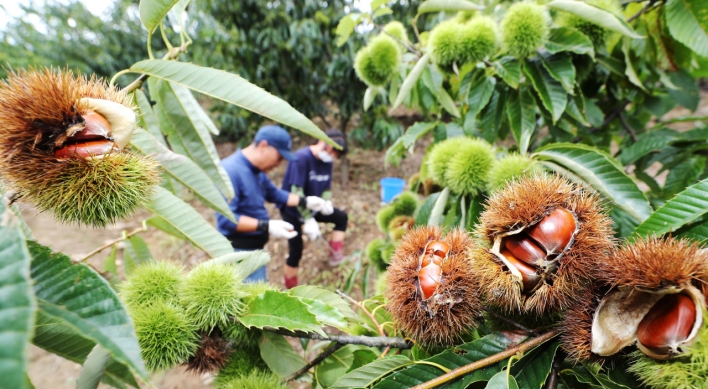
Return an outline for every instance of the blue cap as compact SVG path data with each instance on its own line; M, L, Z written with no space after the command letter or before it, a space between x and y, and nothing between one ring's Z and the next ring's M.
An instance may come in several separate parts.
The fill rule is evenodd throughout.
M280 126L274 125L268 125L260 128L257 132L254 140L256 144L263 140L267 141L269 145L275 147L282 157L290 161L296 161L297 157L290 151L292 147L292 141L288 132Z

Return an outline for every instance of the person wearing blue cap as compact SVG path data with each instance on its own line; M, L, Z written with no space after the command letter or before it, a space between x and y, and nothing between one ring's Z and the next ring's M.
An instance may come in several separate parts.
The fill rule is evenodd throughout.
M266 200L280 206L294 207L298 206L327 215L333 212L332 203L316 196L302 197L284 190L278 189L265 175L279 165L283 159L294 161L298 158L291 152L292 142L291 137L285 129L275 125L268 125L259 129L252 144L245 148L239 150L222 160L222 165L233 185L235 196L228 204L236 219L237 224L220 214L216 214L217 228L231 243L235 251L252 251L264 248L270 236L289 239L297 236L294 226L282 220L271 220L264 204ZM262 266L246 278L244 282L266 281L266 268Z

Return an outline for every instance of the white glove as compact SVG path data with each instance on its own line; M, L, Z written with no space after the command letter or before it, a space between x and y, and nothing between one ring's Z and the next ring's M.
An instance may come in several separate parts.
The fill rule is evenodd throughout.
M314 218L307 218L303 226L303 234L307 235L311 242L318 238L321 234L320 228L317 222Z
M315 212L318 212L326 216L332 214L334 209L331 201L325 200L319 197L313 196L307 196L306 199L306 208L307 208Z
M289 223L282 220L269 220L268 231L270 235L276 238L283 238L290 239L295 237L298 233L294 229L293 225Z
M79 101L90 110L94 111L104 117L111 126L111 135L114 139L115 144L121 149L129 144L131 136L137 125L135 112L131 109L121 104L108 100L89 98L83 98Z

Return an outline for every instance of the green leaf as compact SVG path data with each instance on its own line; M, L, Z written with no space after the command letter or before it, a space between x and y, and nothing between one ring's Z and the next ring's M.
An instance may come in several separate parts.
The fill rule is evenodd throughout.
M324 336L325 334L320 327L320 324L315 315L309 311L309 307L298 298L282 292L271 291L267 291L262 295L257 297L251 303L249 312L238 319L247 327L255 327L261 329L266 326L276 328L281 328L293 331L298 330L308 332L315 332Z
M316 286L302 285L291 289L289 293L293 296L316 300L321 301L335 308L344 316L352 319L356 319L357 315L351 308L347 302L341 297L335 293L329 291Z
M595 54L593 45L590 39L585 35L575 29L562 27L552 29L545 44L546 49L551 53L556 53L565 51L583 55L588 55L594 59Z
M338 149L341 148L330 139L314 123L283 100L254 85L237 75L211 68L207 68L185 62L154 60L147 60L136 63L131 67L131 71L143 73L182 85L208 96L222 100L299 130L315 138L323 140Z
M679 134L675 131L666 129L665 130L653 131L649 131L639 136L636 142L633 142L629 145L620 149L619 160L624 165L628 165L633 163L650 152L660 149L676 140Z
M362 346L354 345L345 345L345 346L334 352L331 356L327 357L324 361L315 367L314 376L318 383L324 387L327 388L334 384L337 379L345 375L351 365L352 365L354 357L353 352L362 348Z
M233 252L231 245L227 239L222 235L199 214L196 210L180 199L165 189L158 187L155 192L151 201L146 206L149 210L160 217L181 234L196 247L208 253L211 257L215 257Z
M466 0L425 0L418 8L418 14L444 11L448 12L463 11L472 11L484 9L484 7Z
M144 92L140 89L133 92L133 102L138 108L139 114L137 118L138 126L144 129L152 135L163 145L167 145L164 136L160 130L159 123L151 105Z
M336 308L319 300L301 297L298 297L302 302L308 305L308 310L316 316L317 321L324 325L332 326L341 330L346 330L348 324L343 314L339 312ZM368 271L368 268L364 269Z
M117 249L117 245L113 245L110 253L104 261L103 270L104 272L108 272L117 277L118 273L116 263Z
M675 237L677 238L685 238L690 239L702 244L708 240L708 221L706 221L692 226L688 229L680 234Z
M625 63L625 74L630 82L641 89L646 92L646 89L641 81L638 76L634 68L630 54L630 39L626 37L622 39L622 51L624 55Z
M698 88L696 80L689 74L682 70L678 72L672 72L668 77L678 89L669 89L668 93L672 100L692 111L697 109L700 102L700 92ZM698 139L702 140L705 139L705 136Z
M30 264L31 256L25 243L25 239L20 226L20 221L11 210L6 207L5 198L0 195L0 345L0 374L2 378L0 388L24 388L26 383L25 371L27 368L28 350L28 343L33 331L34 313L36 306L35 298L32 289L32 281L30 277Z
M410 126L406 131L402 138L403 147L408 150L412 152L412 148L419 139L434 129L438 122L417 122Z
M548 145L539 149L536 154L540 159L551 160L565 167L575 174L639 222L643 221L648 217L652 210L647 199L631 178L624 172L619 164L610 157L593 147L579 144L560 143Z
M370 349L361 349L353 352L353 360L352 364L347 372L348 373L363 366L373 362L378 358L378 354Z
M187 188L203 203L210 208L220 213L236 223L236 219L221 193L217 189L198 165L188 158L183 155L175 153L165 147L153 136L149 133L140 129L136 129L131 138L131 144L142 153L150 156L157 160L165 171L168 174Z
M150 36L160 24L169 11L179 0L141 0L139 4L139 9L140 19L143 25L147 30Z
M677 229L689 222L703 215L708 212L708 179L702 181L687 188L681 192L652 214L638 226L634 233L635 236L645 236L650 234L660 236L666 233Z
M497 88L494 92L489 103L481 113L481 118L480 127L482 131L482 137L490 143L494 143L498 136L504 117L506 113L505 109L506 101L506 92L501 88Z
M125 241L124 258L125 260L127 256L130 260L126 260L125 263L126 273L131 273L135 266L148 262L153 259L148 247L144 240L137 235L134 235ZM128 263L132 263L131 267L128 266Z
M524 72L531 81L545 108L551 113L553 120L554 125L564 112L567 102L567 94L561 84L553 78L543 66L536 61L531 61L526 63L523 68Z
M95 389L100 382L110 359L110 354L103 348L99 345L96 345L87 357L78 377L76 387L78 389Z
M568 95L568 101L565 112L571 117L576 120L580 123L586 126L590 126L589 119L587 115L585 105L585 101L584 97L580 88L576 88L576 95Z
M566 53L557 53L559 54L543 55L541 56L544 67L554 79L561 83L563 87L568 94L574 94L574 89L576 73L575 67L573 65L571 56Z
M336 40L337 47L341 47L348 39L353 32L355 27L359 20L360 14L356 13L352 13L346 15L341 18L338 24L335 32L337 36L337 42Z
M416 84L421 75L426 68L429 63L431 54L426 52L415 64L410 73L406 77L401 87L389 112L399 106L409 96L412 89Z
M403 355L396 355L391 357L377 360L364 366L351 371L337 380L329 389L362 388L367 387L392 372L406 366L415 363Z
M286 377L294 373L304 367L305 363L300 355L294 351L289 342L281 335L268 332L263 332L263 337L259 345L261 357L272 371L281 377Z
M443 214L451 190L447 187L440 192L435 201L434 206L431 211L427 223L428 226L440 226L443 220Z
M465 343L453 349L446 350L439 354L425 360L452 370L491 356L506 350L514 342L499 333L495 333L471 342ZM403 389L424 383L446 373L437 367L426 364L415 364L397 372L385 378L373 387L377 389ZM464 376L461 381L454 382L453 387L458 388L465 388L474 382L487 381L508 365L506 359L497 363L475 371Z
M363 106L364 111L367 111L368 109L372 104L377 94L378 88L379 87L371 87L371 86L366 89L364 97Z
M167 221L161 217L156 215L154 215L146 220L146 224L171 235L179 239L183 240L187 240L187 238L175 228Z
M188 89L178 84L160 81L157 84L157 92L156 97L162 110L157 112L161 125L173 150L190 158L202 169L213 183L229 198L233 198L235 194L229 177L221 165L220 159L208 128L200 118L201 107Z
M29 241L28 247L32 255L31 272L39 309L44 316L61 321L64 325L74 329L107 350L115 360L128 366L145 381L149 378L142 359L137 339L129 315L108 282L91 268L83 264L72 264L70 258L60 253L52 254L51 249Z
M80 331L62 319L44 315L41 310L37 312L37 317L35 323L35 333L31 343L45 350L61 357L79 364L83 364L89 354L96 345L96 342L88 338ZM138 384L134 377L126 366L111 359L103 375L103 381L113 386L118 387L122 384L127 384L137 388Z
M674 195L689 186L695 183L704 172L707 162L705 157L693 156L682 161L671 169L666 179L663 190L663 197L666 198Z
M708 7L704 1L700 0L667 0L665 7L666 11L665 13L669 31L674 38L688 47L702 57L708 57Z
M235 270L239 273L241 277L245 278L259 268L265 265L271 261L271 255L265 251L261 250L254 250L256 251L246 252L234 253L230 255L246 254L250 254L235 264ZM223 256L214 259L216 260L223 259L227 256Z
M482 77L472 86L468 96L469 109L468 113L471 112L475 115L481 111L489 102L495 89L496 79L492 77Z
M569 0L553 0L546 6L559 10L568 12L576 16L592 23L635 39L641 39L645 37L639 35L622 19L612 13L586 3L581 1Z
M493 63L497 71L497 73L502 79L505 82L511 87L515 89L518 88L521 76L521 67L519 61L515 58L510 56L506 56Z
M394 12L389 8L387 7L383 7L385 8L378 9L375 11L372 17L372 19L378 18L378 17L391 14Z
M490 379L485 389L519 389L519 387L514 376L510 375L505 371L501 371Z
M429 219L438 197L441 193L439 192L432 194L425 199L421 205L416 216L415 222L415 226L424 226L428 224Z
M443 87L441 84L435 82L432 74L433 68L429 67L423 71L422 78L424 84L435 96L441 106L453 116L460 119L460 113L454 101Z
M511 372L515 377L517 381L519 389L540 389L546 381L551 370L556 353L560 344L557 340L552 342L546 343L538 347L525 355L512 367Z
M531 138L535 130L536 124L536 106L533 97L528 89L524 88L517 91L511 91L509 94L509 99L507 103L507 112L512 133L517 142L521 154L525 155L529 146Z

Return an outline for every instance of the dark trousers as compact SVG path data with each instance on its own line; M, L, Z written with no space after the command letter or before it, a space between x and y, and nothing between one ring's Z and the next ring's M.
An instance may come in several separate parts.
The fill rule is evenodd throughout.
M298 267L300 259L302 258L303 245L302 232L302 221L287 214L282 213L283 220L293 225L296 232L298 232L298 235L288 240L289 246L289 255L286 262L289 267ZM334 223L334 231L346 231L346 228L348 220L348 215L342 210L335 208L333 214L325 216L318 213L314 217L316 221L326 223Z

